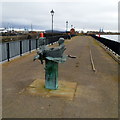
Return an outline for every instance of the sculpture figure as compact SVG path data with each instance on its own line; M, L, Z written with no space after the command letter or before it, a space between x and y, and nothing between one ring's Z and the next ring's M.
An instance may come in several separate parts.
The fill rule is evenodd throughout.
M45 38L44 37L40 38L39 39L39 49L36 56L35 55L34 60L39 59L41 62L42 65L44 62L42 61L45 61L45 68L44 67L45 71L45 88L50 89L57 89L58 87L58 63L62 63L66 61L67 57L74 58L75 58L73 55L73 57L69 55L68 56L63 54L66 49L64 43L64 38L59 38L58 42L59 46L54 48L50 48L45 45Z

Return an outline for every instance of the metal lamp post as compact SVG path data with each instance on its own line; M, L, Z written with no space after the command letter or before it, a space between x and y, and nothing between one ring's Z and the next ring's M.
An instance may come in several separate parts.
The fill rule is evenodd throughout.
M53 33L53 19L54 11L52 9L50 12L52 16L52 35Z

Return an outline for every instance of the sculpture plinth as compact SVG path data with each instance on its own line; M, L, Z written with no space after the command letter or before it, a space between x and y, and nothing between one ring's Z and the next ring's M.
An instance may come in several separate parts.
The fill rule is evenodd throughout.
M45 88L50 89L57 89L58 87L58 63L50 60L46 60L45 63L46 61L45 66Z

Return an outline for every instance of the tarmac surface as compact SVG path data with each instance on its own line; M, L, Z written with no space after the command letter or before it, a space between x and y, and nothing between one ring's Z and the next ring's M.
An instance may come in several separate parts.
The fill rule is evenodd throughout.
M50 97L46 98L46 97L27 95L22 95L18 93L25 88L29 85L36 79L44 79L44 65L41 65L39 61L33 62L33 58L36 52L30 54L16 59L10 62L4 63L2 66L2 117L5 118L117 118L118 116L118 63L110 56L106 53L104 49L99 46L95 39L89 36L78 36L71 39L73 40L66 40L65 44L67 49L66 49L65 53L71 55L78 57L75 59L69 59L64 63L59 65L59 81L62 80L72 82L77 82L77 87L73 101L61 99L56 97ZM96 72L93 71L90 56L90 49L96 71Z

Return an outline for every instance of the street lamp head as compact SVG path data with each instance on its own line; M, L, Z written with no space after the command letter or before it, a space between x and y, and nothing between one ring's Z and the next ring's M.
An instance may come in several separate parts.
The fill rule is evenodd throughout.
M54 11L52 11L54 10L50 11L51 15L54 15Z

